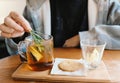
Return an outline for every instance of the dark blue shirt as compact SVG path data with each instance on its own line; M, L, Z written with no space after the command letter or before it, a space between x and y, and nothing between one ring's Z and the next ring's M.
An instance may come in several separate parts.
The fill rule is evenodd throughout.
M83 31L88 30L88 23L87 8L88 0L50 0L51 10L51 20L52 34L54 38L54 45L55 47L59 47L64 46L62 45L66 42L64 41L78 34L79 31Z

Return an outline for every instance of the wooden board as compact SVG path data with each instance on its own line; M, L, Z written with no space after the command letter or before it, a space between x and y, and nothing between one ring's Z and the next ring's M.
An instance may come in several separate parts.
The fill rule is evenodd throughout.
M28 80L37 81L41 81L56 82L110 82L110 78L108 72L104 63L102 62L100 66L95 70L89 71L87 76L64 76L56 75L58 76L54 75L50 75L50 70L42 71L31 71L28 69L27 64L21 64L12 75L12 78L16 80Z

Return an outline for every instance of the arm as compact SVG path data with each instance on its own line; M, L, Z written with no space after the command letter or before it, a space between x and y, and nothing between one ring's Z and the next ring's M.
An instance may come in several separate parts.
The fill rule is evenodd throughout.
M118 25L100 25L95 27L89 31L83 32L79 32L80 38L83 39L99 39L105 41L107 43L106 48L106 49L110 49L119 50L120 48L120 31L119 33L120 29L120 26Z
M24 31L22 32L26 34L23 35L18 34L18 31L17 33L14 33L19 35L14 36L16 37L15 38L11 36L7 38L6 38L5 42L6 40L6 44L9 54L10 52L10 55L16 54L17 52L17 43L20 41L26 39L24 38L30 34L26 32L30 32L31 30L32 29L36 31L40 31L38 30L42 31L43 30L42 26L39 26L41 21L39 21L39 13L41 12L42 14L43 6L41 8L41 5L47 0L42 0L38 1L29 1L31 2L27 1L27 6L25 8L23 16L19 15L17 16L22 18L20 18L15 20L14 20L18 26L19 24L23 29ZM36 11L31 11L31 8L35 8ZM29 6L31 3L32 7L30 8ZM37 12L37 10L39 10L40 8L40 11ZM10 25L9 28L11 28ZM36 3L38 4L33 4ZM15 21L17 20L17 22ZM15 27L14 25L13 27Z

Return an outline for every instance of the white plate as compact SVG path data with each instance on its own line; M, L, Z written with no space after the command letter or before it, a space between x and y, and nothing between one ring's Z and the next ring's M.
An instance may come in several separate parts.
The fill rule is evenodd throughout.
M73 72L63 71L59 69L58 64L63 61L66 60L72 60L76 61L80 63L83 63L83 60L82 59L78 60L79 59L75 60L77 59L70 59L60 58L56 58L52 69L50 73L52 75L63 75L76 76L86 76L85 69L84 67L78 70Z

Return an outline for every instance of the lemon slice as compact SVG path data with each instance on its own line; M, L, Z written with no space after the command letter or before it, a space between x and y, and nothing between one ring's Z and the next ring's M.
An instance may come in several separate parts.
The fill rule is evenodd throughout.
M31 45L29 49L32 54L36 59L38 62L43 56L32 46Z
M98 53L97 49L94 49L94 50L91 55L90 59L92 60L90 61L98 61L99 57L99 53Z
M97 50L98 49L94 49L92 53L87 53L86 59L89 63L96 62L97 62L99 58L99 54Z

